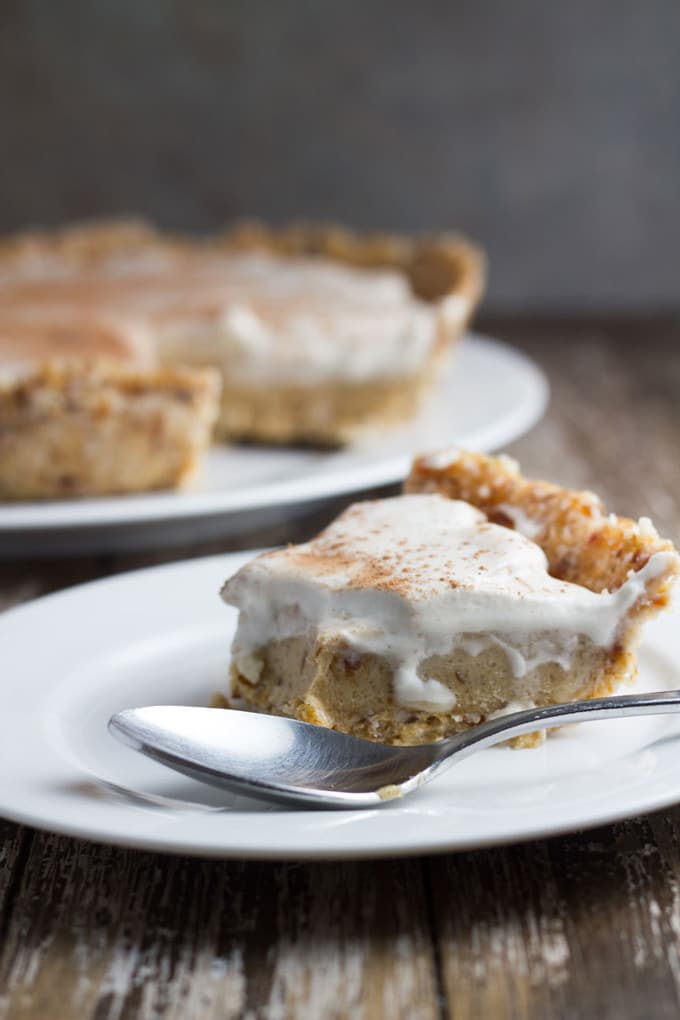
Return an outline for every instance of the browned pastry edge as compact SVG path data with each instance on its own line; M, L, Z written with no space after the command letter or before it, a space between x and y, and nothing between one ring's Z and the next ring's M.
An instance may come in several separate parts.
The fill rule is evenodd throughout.
M216 399L220 388L219 375L213 369L184 366L174 366L140 369L132 363L113 358L100 357L90 363L79 358L42 359L12 380L0 382L0 396L5 410L15 402L20 406L24 405L32 390L48 387L56 391L66 392L69 387L80 384L90 387L100 381L112 382L122 392L132 396L140 396L152 391L165 391L181 402L191 403L194 399L209 395Z
M338 225L301 223L280 227L270 227L258 221L241 221L226 230L220 240L230 248L246 250L265 250L284 255L320 255L352 266L392 268L403 271L407 275L415 295L424 300L434 301L456 294L468 300L471 312L480 299L486 280L486 259L480 248L457 234L435 234L412 238L394 233L359 233Z
M598 592L616 590L624 583L630 572L640 570L655 552L675 552L672 542L659 537L654 528L607 512L600 499L591 492L570 490L546 481L525 479L513 459L504 456L496 457L459 450L452 453L450 462L439 461L436 454L416 457L404 487L406 492L434 492L475 505L495 523L514 528L513 510L517 510L536 527L531 537L545 552L551 575ZM666 606L672 584L680 569L677 558L665 572L648 582L645 596L638 604L638 613Z
M115 253L141 251L164 244L163 236L144 220L133 218L87 221L57 228L33 228L0 238L0 261L10 264L44 253L76 262L91 262Z
M383 233L359 233L337 225L302 223L279 227L270 227L258 221L239 221L214 237L196 238L157 230L138 218L87 222L52 230L30 230L0 239L0 262L11 264L42 253L84 264L119 253L166 249L178 251L221 249L269 251L281 255L323 256L356 267L381 267L401 270L406 274L416 295L424 300L436 301L452 294L467 300L471 314L480 298L486 281L486 259L481 249L457 234L443 233L411 238L402 235Z

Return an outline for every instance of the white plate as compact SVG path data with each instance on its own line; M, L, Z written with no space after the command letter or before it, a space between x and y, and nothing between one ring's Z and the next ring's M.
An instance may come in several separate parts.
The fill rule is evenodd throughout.
M192 490L108 498L0 504L0 553L11 554L125 549L186 540L194 541L269 524L285 505L288 516L327 498L399 481L405 476L413 453L454 443L482 451L496 449L518 437L540 418L548 399L548 385L542 372L524 355L501 342L478 336L469 336L446 368L440 383L422 414L408 426L335 452L256 446L215 447L208 455L201 478Z
M566 729L537 749L518 751L498 747L479 753L403 801L368 811L303 811L269 807L185 779L116 742L105 729L109 715L124 707L158 703L206 704L214 690L223 689L235 612L221 603L216 595L223 580L253 554L239 553L139 571L46 597L0 616L0 661L3 665L0 693L0 813L8 818L70 835L147 849L219 857L264 858L332 858L404 855L486 846L553 834L625 817L680 801L680 719L669 716L587 724ZM645 690L680 686L676 665L680 658L680 631L671 615L649 627L649 639L641 653L641 685ZM115 786L137 791L137 798L115 790Z

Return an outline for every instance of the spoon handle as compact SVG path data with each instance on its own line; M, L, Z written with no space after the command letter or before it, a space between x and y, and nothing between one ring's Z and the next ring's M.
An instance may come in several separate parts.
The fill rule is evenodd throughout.
M443 765L447 760L458 761L469 754L507 739L561 725L634 716L673 713L680 713L680 690L607 697L523 710L482 723L469 730L440 742L437 765Z

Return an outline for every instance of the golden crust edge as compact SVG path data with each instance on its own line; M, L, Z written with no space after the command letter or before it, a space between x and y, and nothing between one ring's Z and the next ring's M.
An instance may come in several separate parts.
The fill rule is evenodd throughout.
M407 274L416 294L426 300L434 301L457 295L466 301L468 320L479 301L486 285L487 259L481 248L458 233L434 232L413 237L389 232L359 232L336 224L300 222L282 226L270 226L259 220L238 220L215 235L202 238L159 230L143 219L129 217L87 221L53 229L30 229L0 238L0 260L10 264L24 255L42 250L84 264L124 251L165 250L183 251L202 250L264 250L281 255L319 255L348 265L397 269Z
M526 479L513 459L502 456L496 457L456 449L448 463L437 463L437 453L416 457L403 487L406 493L432 492L471 503L483 511L491 521L513 528L512 511L517 509L538 528L533 538L546 554L550 571L554 576L598 592L618 589L632 572L640 571L655 553L673 553L666 568L646 583L645 593L628 613L621 645L630 648L643 621L668 604L672 587L680 572L680 559L672 542L660 537L654 528L641 526L640 522L608 512L599 498L590 492L568 489L548 481Z
M453 296L458 296L468 301L468 320L480 300L486 284L487 260L481 248L458 233L432 233L414 237L388 232L358 232L337 224L300 222L278 227L269 226L258 220L240 220L221 233L220 241L224 246L238 250L264 250L283 255L323 256L348 265L369 268L392 268L404 272L408 277L416 295L426 300L434 301Z
M100 382L114 384L130 392L146 388L158 389L187 387L200 396L205 395L217 401L221 388L221 378L219 372L214 368L183 365L170 365L147 367L138 365L131 361L105 356L94 358L41 358L18 372L14 378L0 380L0 399L8 397L20 391L28 393L33 389L48 387L63 388L75 380L89 386Z

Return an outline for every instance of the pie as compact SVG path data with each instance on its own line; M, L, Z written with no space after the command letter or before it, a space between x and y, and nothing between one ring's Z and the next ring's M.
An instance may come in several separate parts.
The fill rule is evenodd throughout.
M232 695L253 709L281 714L387 743L414 744L436 740L520 707L539 706L604 695L635 675L634 651L642 622L667 604L680 560L671 543L661 539L647 518L637 522L607 514L596 496L524 479L514 461L454 450L416 459L403 496L354 504L312 542L262 555L243 567L223 588L223 599L240 610L231 666ZM529 735L518 743L536 743L541 735Z
M443 359L470 318L483 288L484 264L480 251L458 237L444 236L411 241L383 235L359 236L338 228L300 227L272 230L251 223L201 241L158 232L146 224L129 221L22 234L0 244L0 423L11 423L4 433L0 493L5 498L123 490L180 483L204 446L216 385L204 372L220 374L222 394L216 425L217 438L340 445L366 429L395 424L411 417ZM130 460L128 448L106 448L109 468L92 477L89 464L79 462L77 451L86 449L85 432L95 426L89 410L75 409L64 394L79 386L90 395L106 375L106 434L99 428L96 444L131 439L125 420L129 395L143 385L157 397L143 406L154 413L141 425L141 401L134 403L134 429L148 432L136 455L138 469L118 473ZM33 446L40 433L34 416L47 414L49 404L68 452L55 440L42 452ZM53 471L31 470L23 480L20 465L28 448L31 463L57 458ZM157 465L141 464L151 446L151 424L162 436ZM111 361L124 362L129 375L107 367ZM23 366L19 389L15 389L17 360ZM68 423L61 418L65 405L72 407ZM81 439L74 440L77 421L83 425ZM172 452L173 436L186 439ZM162 405L167 409L163 424L157 424ZM132 388L119 385L124 377L132 380ZM122 415L111 430L111 414ZM35 382L26 383L27 365ZM27 401L26 414L20 413L19 403ZM85 371L78 384L78 365Z

